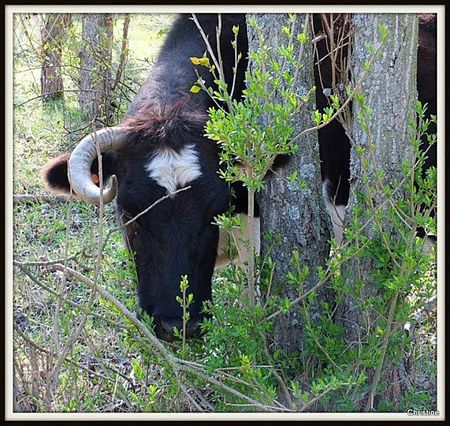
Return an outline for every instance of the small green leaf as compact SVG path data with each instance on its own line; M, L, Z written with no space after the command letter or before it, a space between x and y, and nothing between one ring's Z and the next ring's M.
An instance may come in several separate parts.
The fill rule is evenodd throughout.
M305 44L308 40L308 37L306 33L301 33L297 35L297 39L301 44Z
M385 24L381 23L379 25L379 30L382 43L385 43L387 39L387 28Z
M287 26L282 26L282 32L286 34L288 37L290 34L290 28Z
M313 116L314 121L317 126L320 124L321 120L321 115L319 111L317 110L315 110Z

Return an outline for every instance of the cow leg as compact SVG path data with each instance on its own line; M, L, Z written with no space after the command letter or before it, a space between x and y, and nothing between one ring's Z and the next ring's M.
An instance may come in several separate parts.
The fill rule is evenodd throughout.
M219 241L217 251L217 255L215 264L215 268L219 268L225 266L227 266L230 262L230 252L233 248L230 248L231 240L231 236L229 230L220 228L219 233Z
M334 235L338 246L342 245L343 237L343 231L345 215L345 205L336 205L331 202L326 202L326 207L330 216L332 223Z
M345 216L345 210L346 206L343 204L339 204L335 203L333 195L330 191L329 181L325 180L322 187L325 204L331 220L333 228L334 236L339 247L342 243L343 237L343 232Z
M241 229L226 230L228 229L220 229L218 249L215 267L218 268L228 265L233 260L242 267L248 260L250 256L248 245L249 233L252 231L255 239L255 249L257 256L260 252L260 221L259 217L254 218L252 228L249 224L250 220L246 214L243 213L239 214L242 226Z

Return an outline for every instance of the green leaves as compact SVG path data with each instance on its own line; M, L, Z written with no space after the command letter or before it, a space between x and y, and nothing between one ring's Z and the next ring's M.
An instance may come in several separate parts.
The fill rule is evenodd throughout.
M330 100L331 98L332 104L334 109L337 110L340 108L340 104L339 97L336 95L332 95L334 94L330 95Z
M182 296L176 296L176 300L182 308L182 324L183 322L182 330L178 330L175 326L172 333L177 337L182 339L182 348L181 352L184 356L186 349L186 325L190 319L189 307L193 302L193 293L186 294L189 287L188 283L188 279L187 275L182 275L179 288Z
M191 62L195 65L199 65L207 67L210 67L210 62L208 57L205 56L201 58L196 57L192 57L190 58Z
M304 44L306 44L309 39L308 35L305 33L301 33L297 35L297 39L299 43Z
M420 120L412 120L411 128L417 127L412 143L416 151L416 163L399 159L405 182L387 182L388 174L381 169L369 172L374 161L371 140L363 145L353 144L357 172L354 196L354 206L345 231L346 247L333 246L333 257L327 265L311 271L305 266L299 251L294 248L289 269L285 275L285 280L295 296L289 297L277 289L276 283L268 282L275 266L269 257L259 276L261 292L270 288L272 293L264 306L256 305L251 311L242 299L246 278L242 270L235 268L220 275L220 301L208 306L214 313L214 323L208 322L205 327L208 333L207 363L217 368L231 363L241 376L259 381L258 374L263 374L253 365L263 361L259 357L263 348L259 333L264 326L270 329L273 325L262 320L268 312L290 313L299 311L305 332L304 346L294 373L309 378L307 392L298 383L292 382L291 386L296 399L305 404L320 395L318 406L355 410L357 399L363 397L367 390L367 376L371 377L380 360L382 340L386 334L390 301L397 291L403 296L394 320L399 324L420 304L422 292L418 277L426 274L425 261L418 242L410 234L418 226L435 231L435 221L429 211L436 201L436 169L431 169L426 173L420 172L425 156L417 151L423 134L427 134L434 117L425 118L426 106L417 101L415 108ZM282 153L290 154L300 147L290 143L294 133L294 117L305 112L303 106L313 95L315 88L300 94L293 89L298 67L296 46L308 42L307 34L296 34L288 23L281 31L283 40L291 38L296 45L287 43L276 47L265 46L249 55L254 67L246 76L247 85L242 102L233 101L232 111L220 107L210 110L204 133L220 146L221 177L228 182L241 182L250 189L260 191L264 186L264 176L271 167L276 156ZM370 140L371 109L366 96L357 86L346 86L344 91L329 94L329 107L311 112L311 119L315 126L327 125L349 96L353 96L355 116ZM343 327L334 321L335 316L348 300L370 325L358 344L347 342ZM394 333L387 352L390 361L406 350L398 331ZM294 170L286 179L289 190L305 189L299 172ZM344 265L365 263L369 258L371 270L352 277ZM238 228L241 224L224 215L216 218L216 223L230 230ZM294 365L292 359L287 360L276 350L272 358L282 367ZM320 297L322 290L327 287L333 291L333 300L324 302ZM372 56L379 54L379 48L367 43L366 48ZM262 379L266 394L270 393L271 381ZM380 36L385 43L387 35L386 27L380 26ZM370 70L372 57L363 64L366 71ZM217 92L228 90L219 80ZM369 284L375 295L364 294ZM314 289L310 281L324 286ZM433 135L426 135L433 144L436 140Z
M247 187L260 190L264 187L263 178L269 169L276 155L281 154L290 154L292 150L288 143L293 131L291 123L294 115L299 106L297 95L290 89L285 88L292 79L292 75L286 72L279 78L270 78L271 72L275 74L281 70L278 60L272 58L270 62L271 70L265 73L260 70L256 70L251 74L247 72L247 88L244 92L244 101L233 103L233 112L229 113L221 109L210 110L210 119L206 125L206 135L221 145L220 159L222 164L228 164L227 170L221 172L222 177L229 182L242 181ZM281 100L274 100L270 92L279 92ZM224 91L226 87L221 81L216 82ZM242 166L239 170L234 164L237 160ZM244 170L251 171L247 175Z
M313 119L316 126L319 126L321 122L322 118L321 114L320 114L319 110L315 110L313 113Z
M380 22L378 28L381 40L383 44L387 41L388 33L386 25Z

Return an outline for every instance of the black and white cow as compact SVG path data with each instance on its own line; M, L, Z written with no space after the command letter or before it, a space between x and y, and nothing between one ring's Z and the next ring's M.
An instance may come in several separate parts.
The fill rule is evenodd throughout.
M173 339L173 327L181 328L182 312L177 300L181 275L188 274L190 291L194 297L187 329L187 336L195 335L203 318L202 303L211 298L211 280L216 259L219 235L218 227L212 224L215 216L226 211L232 201L237 207L237 212L245 210L245 193L238 186L235 191L244 196L231 199L229 186L218 176L219 165L217 145L204 137L204 126L211 100L204 92L193 95L190 90L197 77L189 57L201 57L206 49L204 40L189 15L180 15L173 24L150 75L131 104L122 124L90 134L80 142L70 156L61 156L51 161L44 169L44 177L51 190L67 192L72 188L81 199L94 204L100 203L100 189L94 182L98 172L96 144L101 148L103 179L110 182L103 192L103 203L111 202L115 198L123 222L133 218L162 197L186 186L191 188L166 199L144 214L127 227L126 234L129 247L134 253L138 277L139 306L154 317L157 335L168 340ZM349 145L342 128L337 123L319 134L323 164L322 171L326 189L325 194L327 201L335 200L341 210L348 200L348 167ZM234 52L230 42L233 38L232 25L240 26L238 45L244 59L240 62L237 72L236 96L241 96L246 66L247 46L245 15L222 15L221 48L226 80L231 83ZM215 51L217 14L199 14L198 20ZM344 138L343 152L331 153L328 138ZM203 67L197 67L208 87L213 85L211 74ZM324 99L317 98L319 106L323 106Z
M180 277L186 274L189 280L189 290L195 297L190 309L190 320L187 326L187 337L195 334L203 317L202 303L211 298L211 280L216 259L219 230L213 223L214 217L226 211L230 204L230 191L228 185L217 173L219 168L217 145L203 136L208 108L213 104L205 92L194 94L189 91L197 79L195 68L209 86L213 86L212 75L205 67L194 67L189 57L202 57L206 49L205 42L190 15L180 15L174 22L148 78L132 102L122 124L112 128L103 129L87 136L77 145L70 157L62 156L51 161L44 170L44 177L51 190L67 192L71 186L80 199L99 205L100 190L91 177L97 174L96 142L101 148L104 182L110 177L110 182L103 192L103 203L111 202L117 194L117 205L124 221L131 219L162 197L186 186L191 188L164 200L127 227L126 232L130 249L134 252L138 278L139 306L154 317L157 335L168 340L172 337L173 327L181 328L182 311L178 301ZM236 97L242 93L246 63L247 36L245 15L222 15L221 49L226 81L231 85L234 62L234 51L231 42L234 38L232 25L239 25L238 46L245 50L237 71ZM214 14L198 14L197 18L215 52L218 17Z

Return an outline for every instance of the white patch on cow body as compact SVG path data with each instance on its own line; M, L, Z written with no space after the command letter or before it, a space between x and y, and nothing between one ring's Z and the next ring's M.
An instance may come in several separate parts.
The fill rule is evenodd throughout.
M345 205L335 205L332 201L330 196L328 187L329 183L328 180L325 180L322 189L326 207L331 219L335 238L339 247L341 245L343 238L343 231L345 215Z
M202 175L198 155L193 145L189 145L177 152L168 148L163 149L152 156L144 169L148 171L150 178L154 179L158 184L166 189L170 193L174 192L178 189L184 187Z

